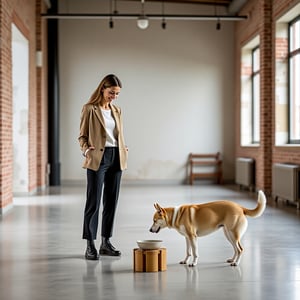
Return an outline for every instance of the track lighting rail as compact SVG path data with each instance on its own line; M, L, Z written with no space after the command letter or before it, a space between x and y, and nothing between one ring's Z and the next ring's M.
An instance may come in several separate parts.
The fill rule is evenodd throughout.
M146 14L148 19L156 20L160 20L163 18L166 20L172 20L195 21L210 20L235 21L240 21L245 20L249 17L245 16L223 15L191 15L185 14L187 15L175 14ZM122 14L92 13L60 13L54 14L48 13L46 14L41 14L42 18L49 19L109 19L113 17L115 20L120 19L136 19L140 17L140 14Z

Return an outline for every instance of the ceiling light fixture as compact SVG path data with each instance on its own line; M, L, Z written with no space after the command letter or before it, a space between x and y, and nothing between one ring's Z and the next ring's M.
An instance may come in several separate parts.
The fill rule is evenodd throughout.
M165 15L164 10L164 1L162 1L162 24L161 22L162 29L166 29Z
M110 7L109 22L109 26L111 29L115 27L114 26L113 16L116 16L118 14L117 5L117 0L112 0L110 0ZM113 1L114 1L114 10L113 7Z
M112 1L114 0L110 0L110 15L109 24L109 28L111 28L111 30L114 26L114 24L112 16L113 15L112 8Z
M112 29L113 29L114 25L114 23L112 18L111 16L109 23L109 28Z
M220 30L221 28L220 18L218 16L216 26L216 30ZM215 14L217 17L217 8L215 5L214 9L215 7Z
M137 21L137 25L140 29L144 29L148 28L149 24L149 21L144 12L144 0L141 0L141 14L138 18Z
M221 24L219 19L218 18L216 26L216 30L220 30L221 28Z

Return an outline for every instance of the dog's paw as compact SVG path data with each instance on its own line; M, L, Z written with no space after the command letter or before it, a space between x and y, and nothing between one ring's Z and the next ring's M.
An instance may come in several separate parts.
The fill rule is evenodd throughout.
M187 262L185 261L180 261L179 264L187 264Z
M228 259L226 262L230 264L230 266L238 266L238 262L237 262L233 259Z
M196 263L191 263L187 266L192 267L194 267L198 264Z

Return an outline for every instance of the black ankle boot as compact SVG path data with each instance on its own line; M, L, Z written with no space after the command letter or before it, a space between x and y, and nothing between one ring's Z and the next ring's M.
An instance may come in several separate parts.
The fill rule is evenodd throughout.
M109 238L106 238L102 237L102 242L100 248L100 252L99 250L100 255L109 256L121 256L121 252L120 251L115 249L115 248L110 242Z
M98 252L96 248L95 249L94 241L92 240L87 240L87 246L85 254L85 258L88 260L98 260L99 258Z

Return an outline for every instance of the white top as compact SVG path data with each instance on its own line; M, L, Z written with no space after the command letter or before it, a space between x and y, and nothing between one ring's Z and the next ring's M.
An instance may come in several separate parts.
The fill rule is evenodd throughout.
M115 128L115 121L113 117L112 116L111 110L109 110L101 109L101 110L105 123L107 137L106 140L105 147L117 147L118 145L116 137Z

